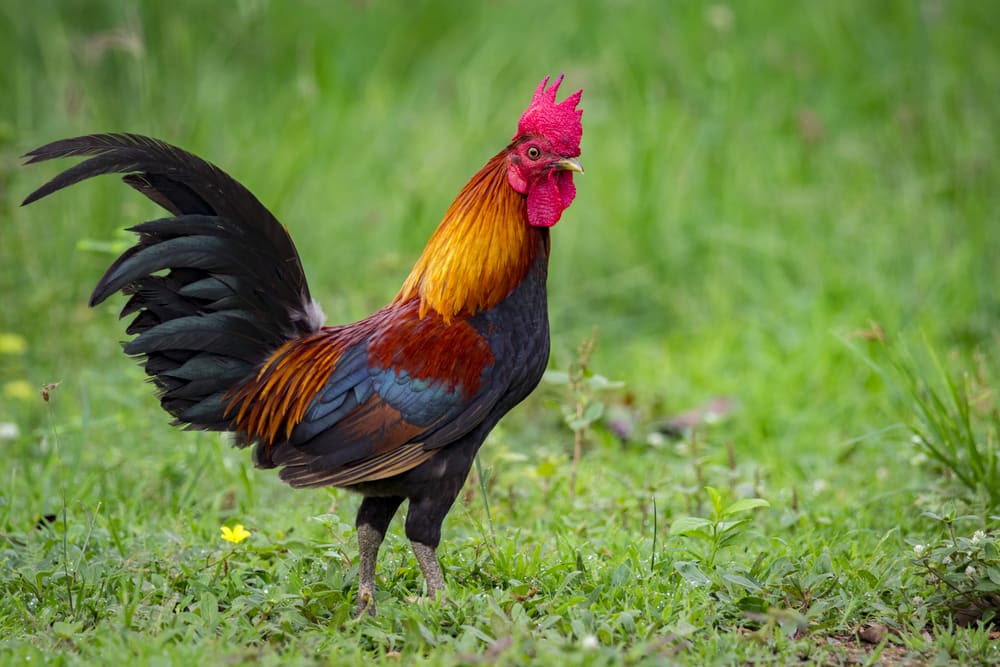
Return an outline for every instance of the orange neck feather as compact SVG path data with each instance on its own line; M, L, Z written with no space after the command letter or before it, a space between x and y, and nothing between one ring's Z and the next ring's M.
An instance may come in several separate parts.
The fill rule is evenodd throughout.
M495 307L521 282L533 263L538 248L536 235L528 223L524 198L509 185L506 175L507 163L505 150L491 159L466 185L449 208L393 302L404 303L417 296L421 299L420 318L433 309L447 322L455 317L471 315Z

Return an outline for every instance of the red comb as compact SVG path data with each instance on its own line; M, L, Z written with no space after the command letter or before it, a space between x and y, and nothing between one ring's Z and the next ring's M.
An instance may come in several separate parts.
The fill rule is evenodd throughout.
M520 118L515 139L528 134L538 134L546 137L560 154L569 157L574 157L580 154L579 144L582 134L581 118L583 111L576 109L583 91L579 90L560 103L555 102L556 93L563 79L561 74L553 85L546 90L550 77L545 77L537 88L529 105Z

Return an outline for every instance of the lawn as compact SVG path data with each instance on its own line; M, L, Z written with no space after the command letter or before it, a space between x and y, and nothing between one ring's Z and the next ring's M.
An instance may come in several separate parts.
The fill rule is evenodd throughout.
M0 438L9 471L0 480L0 662L61 664L944 664L1000 664L995 613L1000 604L1000 476L997 463L1000 293L1000 14L990 2L585 2L546 5L524 2L76 2L0 0ZM22 168L20 154L54 139L102 131L140 131L182 146L221 166L246 185L286 224L298 245L313 292L332 322L354 321L390 300L459 187L509 140L538 80L565 72L564 93L583 87L584 132L577 200L554 229L549 294L553 345L549 379L495 430L480 453L479 468L449 516L440 553L447 580L447 601L416 603L424 584L397 518L379 557L379 617L355 620L357 496L341 491L292 491L219 435L173 430L139 368L121 354L120 296L89 310L88 294L112 258L130 242L123 228L161 215L157 208L113 178L97 179L23 209L19 201L68 162ZM222 540L220 526L250 531L238 544Z

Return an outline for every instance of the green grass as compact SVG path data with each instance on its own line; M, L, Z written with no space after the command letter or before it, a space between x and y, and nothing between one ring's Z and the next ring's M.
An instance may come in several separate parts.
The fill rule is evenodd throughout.
M950 372L973 371L979 384L970 419L989 418L998 372L1000 155L1000 16L989 2L696 3L584 2L539 8L538 3L19 2L0 0L0 421L19 430L2 444L8 469L0 482L0 652L4 662L74 664L705 664L876 661L1000 663L990 625L959 627L913 547L995 533L998 522L980 496L966 494L910 439L923 394L896 387L881 345L856 334L877 322L893 345L926 339ZM577 200L554 231L550 289L554 368L565 370L595 325L600 333L591 368L627 386L601 395L612 417L635 425L624 443L599 422L588 435L574 497L569 491L574 433L563 425L564 387L546 385L506 419L481 452L490 517L474 480L447 520L441 552L450 603L414 605L423 585L397 520L380 557L378 619L350 620L357 568L353 516L358 498L343 492L291 491L218 436L172 430L137 368L120 354L119 300L90 311L85 302L127 225L158 215L155 208L112 178L96 180L22 210L20 199L64 164L21 168L19 154L55 138L100 131L136 131L174 142L219 164L248 186L292 230L316 296L332 321L356 320L390 299L457 190L513 134L518 116L542 76L563 72L568 90L584 87L583 175ZM769 501L724 545L669 530L680 516L712 517L709 485L727 502L759 497ZM737 410L678 441L657 434L661 420L722 395L737 400ZM218 527L240 523L253 535L239 546L221 541ZM859 643L855 633L874 624L888 627L886 644ZM46 404L35 391L59 381Z

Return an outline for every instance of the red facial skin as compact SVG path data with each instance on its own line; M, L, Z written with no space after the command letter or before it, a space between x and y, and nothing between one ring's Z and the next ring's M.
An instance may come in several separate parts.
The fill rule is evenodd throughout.
M576 193L572 172L559 164L564 158L573 156L562 155L554 151L550 143L545 137L529 135L511 147L508 156L508 183L518 192L527 196L527 209L529 224L534 226L551 227L560 219L563 210L571 204Z

